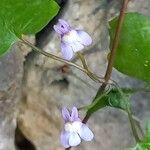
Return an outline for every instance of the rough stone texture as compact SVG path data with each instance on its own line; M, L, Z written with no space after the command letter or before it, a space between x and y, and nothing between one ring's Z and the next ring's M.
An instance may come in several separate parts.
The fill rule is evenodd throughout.
M16 122L14 121L16 121L14 117L16 111L15 111L17 99L18 99L18 93L17 91L20 86L21 78L22 67L21 66L20 53L17 53L16 47L15 47L13 48L12 48L11 52L7 54L0 59L0 102L0 111L1 109L0 116L0 148L1 150L5 150L7 149L9 150L14 149L14 133Z
M33 53L31 53L26 60L24 68L24 74L22 92L22 98L19 105L21 110L18 114L17 122L19 128L26 138L34 144L37 150L58 150L64 149L60 146L59 135L63 122L61 118L60 110L62 105L70 107L75 106L81 106L89 103L95 94L99 85L95 83L78 70L71 67L72 70L75 75L60 72L63 64L40 55ZM106 66L106 53L108 49L108 45L109 41L108 37L106 20L115 15L120 7L120 1L114 0L75 0L70 0L65 8L65 10L62 18L67 20L76 27L83 28L92 36L94 42L92 46L85 51L85 56L90 67L96 73L103 76ZM73 149L99 150L97 149L106 150L119 150L131 145L134 143L129 124L126 115L123 113L114 109L107 108L96 113L89 122L89 125L95 134L95 139L89 143L83 143L78 147ZM149 95L144 94L144 95L139 94L134 96L133 107L134 112L143 120L147 118L149 113L148 108L150 102L148 101ZM61 57L58 36L53 32L47 37L48 43L43 48L45 51L55 53ZM141 12L149 16L150 11L148 7L150 4L150 0L132 0L129 5L129 10ZM113 78L118 81L121 86L141 86L142 83L121 74L114 70L113 74ZM94 89L87 86L76 77L77 76L94 86ZM10 133L14 132L13 127ZM77 59L76 63L80 63ZM141 98L144 100L141 102Z
M21 87L23 72L23 60L24 62L25 51L27 51L30 49L19 44L15 44L8 53L0 58L0 111L0 150L14 150L14 140L16 124L17 105L18 101L20 100L21 92ZM30 40L29 37L28 40ZM22 52L23 51L24 51L24 53Z

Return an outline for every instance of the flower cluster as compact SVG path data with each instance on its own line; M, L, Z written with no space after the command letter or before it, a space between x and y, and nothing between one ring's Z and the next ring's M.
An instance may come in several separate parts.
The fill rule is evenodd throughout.
M81 30L73 29L65 20L59 19L58 24L56 25L54 25L54 30L60 35L61 41L61 51L64 58L64 59L69 60L71 60L72 59L75 52L81 51L84 47L84 46L88 46L91 45L92 41L92 40L88 33L85 32Z
M91 130L83 123L82 124L80 117L79 119L78 111L76 107L73 107L71 113L68 109L64 108L62 110L62 115L65 122L64 128L61 133L61 144L66 148L68 148L72 146L76 146L80 144L82 138L85 141L90 141L92 140L94 136Z

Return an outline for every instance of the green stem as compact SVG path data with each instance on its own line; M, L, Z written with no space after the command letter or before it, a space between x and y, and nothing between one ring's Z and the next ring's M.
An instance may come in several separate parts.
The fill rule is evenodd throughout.
M50 53L48 53L40 49L33 45L28 41L24 39L21 39L22 42L30 47L35 51L48 57L61 62L64 63L65 63L74 67L80 70L85 73L93 80L100 83L104 83L105 82L104 79L99 77L93 73L90 72L89 74L89 71L84 68L83 68L80 66L76 64L61 58L57 56Z
M101 101L101 98L107 95L110 91L110 89L106 91L98 97L93 101L92 102L92 103L86 106L84 106L77 109L79 110L88 110L95 106L99 101L100 99Z
M87 74L91 79L95 81L99 80L99 77L94 74L90 71L85 59L83 55L81 54L83 53L77 52L77 55L78 57L81 61L84 68L87 72Z
M83 53L77 52L77 55L81 61L84 68L84 69L89 70L88 66L87 65L86 61L83 55L81 54Z
M143 139L145 135L143 129L142 129L140 120L136 117L132 115L133 117L131 118L133 118L135 123L137 127L138 130L139 128L138 132L139 130L141 137L141 139Z
M105 82L108 82L111 77L113 66L117 50L120 38L122 28L124 20L125 15L125 11L126 11L129 0L123 0L122 9L121 7L120 14L118 20L116 29L114 39L113 39L111 51L109 60L107 68L105 75Z
M132 116L131 110L129 109L127 110L128 116L132 130L134 137L137 143L140 142L140 139L138 135L136 127L135 122Z
M61 62L64 63L68 64L75 67L76 68L86 73L88 72L85 70L85 69L80 66L76 64L61 58L57 56L50 53L48 53L38 48L28 41L24 39L21 39L23 43L27 45L33 49L35 51L48 57Z
M126 112L127 112L131 127L134 137L136 141L136 142L140 142L140 139L138 134L137 129L136 127L138 127L140 131L142 130L140 126L139 125L138 123L137 126L136 125L135 119L133 118L132 113L130 108L127 108ZM122 90L119 86L116 86L123 99L127 99L126 98Z

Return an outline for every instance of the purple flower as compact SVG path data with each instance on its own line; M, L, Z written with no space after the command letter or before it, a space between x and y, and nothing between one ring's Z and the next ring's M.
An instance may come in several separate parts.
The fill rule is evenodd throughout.
M84 47L84 46L88 46L91 45L92 41L92 40L88 33L85 32L81 30L76 30L71 27L65 20L59 19L59 21L57 25L54 25L54 30L60 35L61 39L61 51L64 58L64 59L69 60L71 60L72 59L75 52L81 51Z
M65 108L62 109L62 115L65 122L65 124L64 128L61 133L61 143L65 148L69 148L71 146L76 146L80 144L82 138L85 141L90 141L92 140L94 136L92 132L85 124L81 122L81 120L78 115L78 111L76 107L73 107L71 112L67 111L69 110Z

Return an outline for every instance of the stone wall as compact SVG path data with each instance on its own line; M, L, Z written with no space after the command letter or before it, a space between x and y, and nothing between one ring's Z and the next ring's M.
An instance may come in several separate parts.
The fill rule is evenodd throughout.
M23 143L25 138L29 142L34 145L35 148L25 148L28 150L33 150L36 148L37 150L59 150L63 149L60 144L59 136L63 123L60 112L62 105L70 107L75 106L81 106L89 103L95 94L99 86L97 83L95 83L82 72L72 67L70 67L73 73L62 73L61 69L64 64L45 57L34 52L30 52L25 58L25 61L23 65L24 57L19 46L14 46L10 53L0 59L0 107L2 111L0 113L0 150L10 150L7 146L14 150L14 131L16 127L16 113L17 115L17 125L22 135ZM66 5L62 8L62 12L57 18L61 17L69 22L75 27L86 30L92 37L94 42L91 47L87 48L84 52L86 58L89 66L93 71L99 75L103 75L105 72L107 61L106 57L109 49L109 41L107 20L116 15L121 5L121 1L115 0L69 0ZM96 113L89 121L89 125L95 134L95 137L93 141L88 143L84 143L73 149L92 150L120 150L133 144L134 142L127 117L124 113L114 109L107 108ZM132 103L134 112L142 121L149 117L149 94L140 94L134 95ZM61 56L60 50L59 39L56 33L49 28L52 32L47 33L45 38L40 39L40 47L46 51ZM132 0L129 4L129 11L137 11L149 16L150 16L150 0ZM113 78L123 86L141 86L142 82L136 80L123 75L114 70L113 73ZM92 88L86 85L82 80L90 84ZM75 58L73 61L77 63L81 63ZM5 148L1 147L6 143ZM18 150L23 150L23 148L18 148ZM80 114L83 118L84 113ZM26 53L26 48L23 49Z

